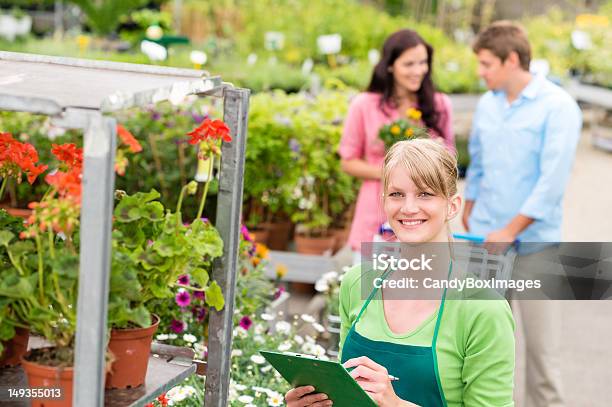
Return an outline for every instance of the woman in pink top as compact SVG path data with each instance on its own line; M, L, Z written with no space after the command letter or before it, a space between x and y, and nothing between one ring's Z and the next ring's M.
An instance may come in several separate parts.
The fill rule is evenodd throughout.
M382 186L381 188L382 166L385 153L384 144L378 137L379 130L383 125L388 124L404 116L408 108L418 108L422 113L422 124L427 127L432 138L440 138L451 152L455 152L454 135L452 129L452 110L450 99L444 94L436 92L431 78L433 50L417 33L411 30L401 30L388 37L384 44L381 59L374 69L367 91L356 96L351 103L344 125L343 135L339 149L344 171L363 180L358 197L350 234L349 241L357 262L362 242L371 242L381 226L386 220L381 206Z

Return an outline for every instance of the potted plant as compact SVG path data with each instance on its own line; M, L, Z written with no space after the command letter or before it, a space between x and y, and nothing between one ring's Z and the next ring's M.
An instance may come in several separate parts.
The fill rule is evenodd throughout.
M33 387L47 386L62 387L63 401L45 401L44 406L71 405L73 352L76 324L76 304L78 272L78 223L80 208L82 151L73 144L53 145L53 153L59 161L58 169L44 178L50 189L40 202L32 202L29 206L33 211L19 235L9 230L2 230L0 241L9 260L9 267L3 271L2 295L14 299L11 305L15 318L26 322L31 330L43 336L53 346L33 350L22 357L21 362L28 378L29 385ZM2 152L7 153L3 161L2 169L12 168L12 175L26 173L30 182L47 167L37 164L37 152L31 144L17 142L4 134ZM43 402L35 400L33 405L42 406Z
M161 196L155 189L147 193L140 192L130 195L118 193L119 201L114 211L113 252L109 306L109 324L112 329L108 346L115 358L106 380L106 388L136 387L144 383L152 338L159 323L159 317L151 314L147 306L153 301L174 298L173 288L180 284L179 277L187 274L193 284L181 284L180 296L187 302L193 293L204 295L206 304L220 310L224 305L223 295L217 283L210 280L212 261L222 255L223 243L216 229L208 220L201 218L209 186L212 180L212 163L220 154L220 140L231 141L228 128L222 121L206 119L190 134L190 144L200 144L199 160L210 160L209 172L195 220L189 224L183 223L181 211L185 195L196 193L197 183L192 181L181 189L175 211L168 211L158 200Z
M9 244L15 236L24 231L23 221L10 215L5 210L0 210L0 275L0 366L18 364L27 347L29 333L27 324L26 313L23 308L23 297L28 291L31 276L15 264L15 253L8 250ZM0 201L2 201L7 184L12 177L20 184L24 175L31 185L39 175L46 170L47 166L38 164L39 160L37 151L31 144L18 141L14 139L11 133L0 133L0 176L2 180L0 184ZM31 247L24 243L17 248L18 253L27 253ZM16 287L23 288L16 291Z

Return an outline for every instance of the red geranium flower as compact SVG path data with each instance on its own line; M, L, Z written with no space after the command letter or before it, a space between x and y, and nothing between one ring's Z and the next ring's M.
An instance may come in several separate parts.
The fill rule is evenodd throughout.
M128 146L132 153L137 153L142 151L142 147L136 139L131 132L129 132L126 128L119 124L117 126L117 133L122 143Z
M202 141L210 139L221 139L229 143L232 139L229 128L222 120L213 120L206 118L199 126L187 134L192 137L189 141L190 144L196 144Z
M58 171L52 174L46 175L45 181L56 189L60 197L69 197L80 203L81 197L81 172L80 168L73 168L71 171L67 172Z
M82 168L83 158L83 149L78 147L73 143L67 143L60 145L52 144L52 148L51 152L61 161L67 165L69 169L75 168Z
M167 398L165 393L157 397L157 399L161 404L164 407L166 407L168 404L168 398Z
M22 173L26 174L29 183L32 184L38 175L45 171L48 167L45 165L36 165L39 159L36 149L30 143L22 143L14 139L10 133L0 133L0 176L5 177L14 176L19 183L21 181Z

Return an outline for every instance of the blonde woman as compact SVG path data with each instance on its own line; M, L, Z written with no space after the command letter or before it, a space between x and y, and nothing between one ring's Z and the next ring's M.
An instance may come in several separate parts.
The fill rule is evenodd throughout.
M496 300L447 299L447 290L440 290L438 297L429 299L392 299L392 293L385 287L372 289L366 300L362 294L363 272L358 264L347 272L342 282L340 299L341 329L341 360L346 368L353 368L351 375L379 406L512 406L514 359L514 322L507 301L500 297ZM383 205L385 213L398 241L406 243L446 243L447 253L431 274L442 278L447 275L453 275L449 221L460 212L461 199L457 194L457 174L456 159L443 146L431 140L418 139L396 143L386 155L383 172ZM287 407L333 405L324 393L313 394L313 386L303 386L290 390L286 395ZM388 374L401 379L392 382Z

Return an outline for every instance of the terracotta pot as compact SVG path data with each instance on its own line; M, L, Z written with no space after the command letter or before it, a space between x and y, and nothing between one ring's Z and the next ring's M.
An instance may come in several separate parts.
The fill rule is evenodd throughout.
M5 367L13 367L19 365L22 357L27 351L29 336L29 329L26 328L16 327L15 331L16 331L15 335L10 341L3 342L4 350L0 358L0 368Z
M296 233L295 239L296 247L297 252L302 254L323 255L324 253L333 251L335 240L335 236L321 237L307 237Z
M347 243L350 231L350 228L346 227L348 228L336 229L331 229L332 236L336 237L335 238L335 242L333 252L335 253L341 250L346 244Z
M315 285L310 283L296 282L291 282L290 285L290 291L292 295L299 294L312 296L318 292L315 289Z
M67 367L62 368L42 365L24 359L29 355L29 353L21 358L21 364L27 377L29 387L44 387L61 388L61 400L56 400L52 398L36 399L31 400L31 407L72 407L73 379L73 367Z
M267 240L267 245L270 249L275 250L287 250L287 247L290 240L291 230L293 227L293 223L289 221L282 221L280 222L267 222L263 224L264 228L268 230L269 232Z
M4 207L1 209L5 209L7 212L9 214L16 217L20 217L25 219L29 218L32 213L31 209L16 208L8 207Z
M249 230L250 235L251 235L256 243L260 243L266 245L268 241L269 237L269 230L267 229L258 229L256 230Z
M106 388L130 388L139 386L144 384L148 365L152 339L155 332L159 324L159 318L154 314L152 326L145 328L123 329L112 329L108 347L115 357L110 370L106 377Z

